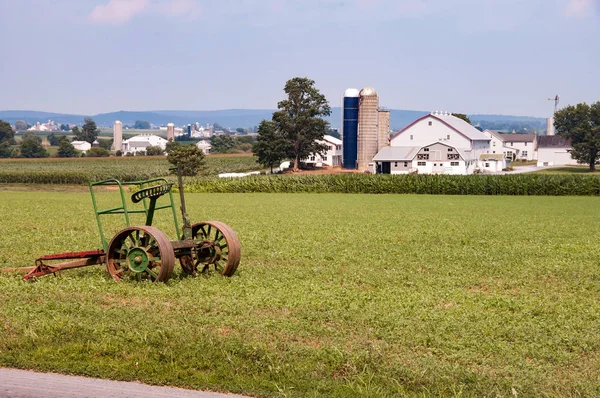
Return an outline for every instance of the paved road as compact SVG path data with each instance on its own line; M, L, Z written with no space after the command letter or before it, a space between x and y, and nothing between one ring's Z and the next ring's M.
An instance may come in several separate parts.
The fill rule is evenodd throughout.
M160 387L150 386L135 382L123 382L64 375L0 368L0 398L135 398L248 398L238 395L196 391L167 387Z

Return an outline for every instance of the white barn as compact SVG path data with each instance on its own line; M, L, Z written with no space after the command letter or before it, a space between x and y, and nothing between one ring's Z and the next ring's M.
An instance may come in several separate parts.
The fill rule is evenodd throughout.
M123 141L122 146L122 151L123 155L130 153L135 154L138 152L145 152L148 146L156 146L161 147L164 151L166 148L167 140L163 138L156 135L148 134L140 134L142 135L137 135L127 140Z
M71 144L75 149L80 151L84 153L86 153L92 146L89 142L85 141L72 141Z
M571 141L558 136L542 136L538 138L537 145L537 167L550 166L563 166L577 163L577 161L572 158L570 152L572 150Z
M487 161L482 160L480 155L488 155L491 139L471 125L463 120L447 113L437 114L433 113L420 118L396 134L391 138L389 147L383 147L373 159L378 172L383 173L400 174L413 172L431 174L471 174L478 170L483 170ZM494 170L498 168L494 163Z

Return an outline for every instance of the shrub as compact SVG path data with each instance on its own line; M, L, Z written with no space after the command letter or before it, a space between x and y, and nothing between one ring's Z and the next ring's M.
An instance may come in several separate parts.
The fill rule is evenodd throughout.
M86 156L89 157L106 157L110 156L110 152L107 150L103 148L97 147L93 147L86 152Z

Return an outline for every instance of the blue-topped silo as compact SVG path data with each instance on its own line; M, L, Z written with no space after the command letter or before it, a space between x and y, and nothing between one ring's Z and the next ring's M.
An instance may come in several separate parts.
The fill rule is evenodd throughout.
M343 155L343 169L357 169L358 144L358 126L359 104L359 90L355 89L349 89L344 92L342 115Z

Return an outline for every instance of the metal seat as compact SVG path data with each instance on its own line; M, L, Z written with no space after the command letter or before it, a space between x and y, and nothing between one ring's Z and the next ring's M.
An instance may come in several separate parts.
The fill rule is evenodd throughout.
M149 198L152 199L157 198L169 192L173 184L161 184L163 185L158 185L142 189L134 193L131 197L132 202L135 203L141 202L140 201L145 198Z

